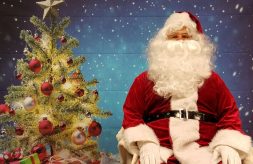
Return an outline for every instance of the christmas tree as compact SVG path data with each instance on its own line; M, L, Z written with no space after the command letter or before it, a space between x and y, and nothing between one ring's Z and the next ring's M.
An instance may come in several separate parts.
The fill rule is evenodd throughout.
M24 40L27 45L24 50L25 58L17 61L16 72L17 70L17 79L21 80L21 85L17 86L10 86L8 89L8 95L5 96L5 104L0 106L0 124L2 124L0 139L1 151L10 150L19 147L23 149L25 155L29 154L32 148L39 144L48 144L52 146L54 151L66 149L77 155L88 154L90 158L97 159L99 154L96 137L100 135L102 128L100 124L94 120L95 117L102 118L107 118L112 113L101 111L98 106L99 95L95 87L98 82L96 79L90 81L86 81L80 70L80 66L86 61L83 55L77 57L73 55L72 49L78 46L78 40L65 33L65 28L70 24L70 18L66 17L60 20L58 14L56 7L64 1L62 0L45 0L47 1L37 2L44 10L43 20L48 18L47 23L35 16L30 17L30 21L36 28L39 32L34 34L29 30L22 30L19 37Z

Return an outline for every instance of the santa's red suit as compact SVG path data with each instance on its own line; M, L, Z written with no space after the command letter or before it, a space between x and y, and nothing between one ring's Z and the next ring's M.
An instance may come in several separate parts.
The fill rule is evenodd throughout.
M177 104L181 104L190 101L189 99L182 99L178 100L165 99L154 93L154 83L147 78L147 72L142 72L134 81L129 91L123 108L124 112L123 127L118 134L117 137L119 141L119 148L123 162L121 163L130 163L134 160L137 161L138 151L136 144L137 141L151 141L160 144L163 150L166 152L172 151L173 155L170 156L167 161L168 164L176 164L180 162L190 164L209 164L212 156L212 150L218 145L227 145L237 150L241 158L244 159L250 151L251 143L250 137L244 134L242 127L238 109L234 99L227 87L217 73L213 72L210 77L206 79L202 87L198 89L197 111L212 114L218 118L218 122L216 123L200 121L191 119L187 120L172 117L161 119L147 123L143 121L144 116L148 116L166 112L177 109Z

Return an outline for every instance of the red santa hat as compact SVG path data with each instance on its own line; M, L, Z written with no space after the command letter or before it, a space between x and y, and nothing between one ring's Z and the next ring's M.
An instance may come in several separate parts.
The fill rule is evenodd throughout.
M176 12L170 15L170 17L166 20L165 25L165 27L169 30L173 31L173 29L176 30L178 30L177 27L180 28L184 26L188 27L189 29L197 31L197 32L202 34L203 32L202 27L199 20L198 20L196 16L189 12L184 11L182 12Z

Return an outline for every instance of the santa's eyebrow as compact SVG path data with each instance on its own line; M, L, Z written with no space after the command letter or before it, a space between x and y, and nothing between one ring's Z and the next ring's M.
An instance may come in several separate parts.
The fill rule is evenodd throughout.
M166 34L169 36L176 35L178 33L175 32L173 33Z

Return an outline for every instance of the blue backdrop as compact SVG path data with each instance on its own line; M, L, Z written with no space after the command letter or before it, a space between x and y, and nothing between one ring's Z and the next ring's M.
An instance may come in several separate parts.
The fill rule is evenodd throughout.
M95 77L99 80L98 89L100 96L100 100L99 104L102 109L111 111L114 115L106 120L99 120L102 124L103 128L103 132L99 140L101 150L116 153L117 151L115 135L120 128L123 114L122 108L126 95L134 77L143 71L147 68L146 57L146 48L148 42L156 33L170 14L174 11L189 11L198 16L202 24L205 34L209 36L218 46L216 64L216 70L222 77L230 89L236 100L240 111L244 129L249 135L253 136L252 122L253 118L253 30L253 1L249 0L214 0L210 1L204 0L116 0L65 0L64 5L60 6L60 16L70 16L72 21L70 27L66 30L69 34L80 40L80 47L74 49L75 55L86 55L87 61L82 67L82 72L87 80L91 79ZM19 33L21 29L31 29L34 33L36 29L30 24L29 19L33 14L42 18L43 10L34 3L37 1L25 0L1 0L0 7L0 103L4 102L3 96L7 94L6 88L12 84L20 84L15 78L14 68L16 64L16 59L23 58L23 50L26 44L19 39Z

